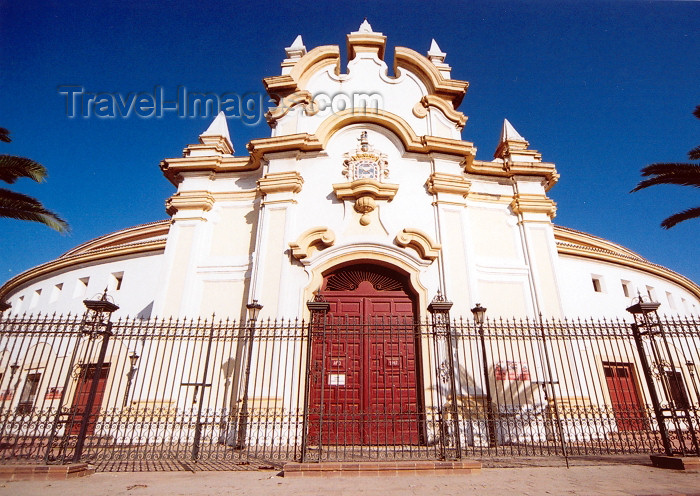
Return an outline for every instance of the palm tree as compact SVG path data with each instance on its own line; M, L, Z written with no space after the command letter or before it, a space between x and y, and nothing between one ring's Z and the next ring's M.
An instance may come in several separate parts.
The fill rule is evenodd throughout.
M650 178L640 181L638 184L631 192L635 192L648 187L659 184L674 184L678 185L700 187L700 164L680 163L655 163L645 167L641 170L642 176ZM686 220L700 217L700 207L695 207L680 212L670 216L662 221L661 226L667 230L679 223ZM690 160L700 160L700 145L687 152ZM700 120L700 105L698 105L692 114Z
M60 216L44 207L39 201L32 197L0 187L0 217L40 222L64 234L70 230L69 225ZM47 176L46 168L37 162L27 158L8 155L0 155L0 180L10 184L14 183L18 178L25 177L32 179L37 182L42 182ZM0 141L7 143L11 141L8 130L0 127Z

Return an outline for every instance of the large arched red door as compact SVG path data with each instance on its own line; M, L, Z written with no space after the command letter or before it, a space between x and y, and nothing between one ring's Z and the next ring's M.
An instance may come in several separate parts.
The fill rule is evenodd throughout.
M382 267L362 264L343 268L326 275L321 292L330 305L326 326L314 326L312 337L309 415L309 439L312 444L376 445L402 445L419 443L419 406L416 342L414 319L414 299L410 296L407 278Z

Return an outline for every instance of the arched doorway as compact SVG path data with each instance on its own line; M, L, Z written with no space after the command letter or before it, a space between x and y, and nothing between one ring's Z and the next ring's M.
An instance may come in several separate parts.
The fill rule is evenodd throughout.
M420 443L418 356L415 319L416 312L415 301L407 276L381 266L369 264L356 264L331 271L323 276L322 294L330 306L325 326L315 326L312 330L309 409L309 444L358 445L407 445Z

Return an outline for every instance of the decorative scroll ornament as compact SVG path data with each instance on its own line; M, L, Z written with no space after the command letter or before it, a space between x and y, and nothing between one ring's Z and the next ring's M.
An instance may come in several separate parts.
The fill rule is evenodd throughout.
M389 177L389 170L388 166L387 155L377 151L368 142L367 131L363 131L358 140L360 143L355 152L344 154L343 175L350 181L354 181L360 179L372 179L380 182Z

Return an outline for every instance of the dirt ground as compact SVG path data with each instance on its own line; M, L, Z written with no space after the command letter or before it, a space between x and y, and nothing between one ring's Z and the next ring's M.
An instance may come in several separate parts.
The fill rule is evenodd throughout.
M581 495L592 496L645 495L687 495L700 496L700 473L659 469L640 464L574 465L569 469L561 466L505 468L483 468L480 473L468 475L332 477L328 478L282 478L273 470L222 472L102 472L86 477L64 481L21 481L0 483L0 495L24 496L51 495L84 496L124 495L128 496L263 495L267 496L370 495L428 495L432 496L471 495Z

